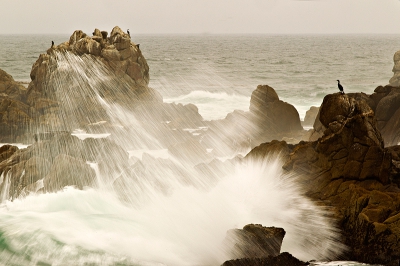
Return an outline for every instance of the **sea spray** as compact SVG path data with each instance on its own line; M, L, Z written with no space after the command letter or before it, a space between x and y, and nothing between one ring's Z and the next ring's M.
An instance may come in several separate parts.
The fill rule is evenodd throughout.
M150 186L142 192L152 196L139 206L127 204L119 200L118 191L109 191L90 189L81 191L71 188L55 193L28 196L24 199L8 202L1 209L0 227L3 231L3 237L11 248L15 258L23 257L30 258L28 262L39 261L61 265L67 263L77 265L88 263L95 263L97 259L115 263L138 263L142 265L155 262L167 265L218 265L228 258L222 244L228 229L240 228L249 223L258 223L268 226L283 227L287 233L284 239L282 251L288 251L302 260L335 258L344 249L339 240L340 235L327 216L327 211L318 206L304 196L294 177L282 174L280 159L272 159L265 163L253 162L237 165L233 174L223 178L214 186L204 189L184 185L172 177L168 176L171 193L167 195ZM48 254L61 252L62 257ZM132 192L132 201L139 196ZM11 251L3 250L0 257ZM142 180L138 182L149 182Z
M168 158L155 158L145 153L138 159L128 163L124 161L133 147L143 150L148 149L151 142L158 151L162 148L151 132L158 129L149 121L150 127L144 129L128 108L103 96L114 89L123 87L126 92L130 84L119 81L93 57L80 57L67 53L59 53L55 63L62 67L51 70L47 85L48 93L62 105L59 114L62 119L60 125L48 125L43 129L52 130L81 126L82 120L88 123L97 123L106 118L124 130L114 130L109 137L126 150L111 149L110 141L88 140L87 150L83 149L80 141L66 137L55 138L54 146L44 150L46 143L39 143L31 145L49 158L48 152L56 156L58 151L75 154L79 157L96 159L88 162L96 170L97 182L93 187L80 190L70 187L54 193L34 194L5 202L0 211L1 244L0 262L33 265L39 264L66 265L102 264L107 265L150 265L154 264L177 265L218 265L229 258L223 244L227 230L253 223L284 228L287 232L282 249L304 260L334 258L343 250L339 233L328 216L328 212L305 197L295 177L284 175L280 158L271 158L262 162L237 162L234 167L228 164L222 166L212 177L201 174L191 165L180 161L172 156ZM85 103L78 104L80 98L89 101ZM74 178L81 179L78 172ZM99 148L93 145L104 145ZM127 97L128 102L133 100Z

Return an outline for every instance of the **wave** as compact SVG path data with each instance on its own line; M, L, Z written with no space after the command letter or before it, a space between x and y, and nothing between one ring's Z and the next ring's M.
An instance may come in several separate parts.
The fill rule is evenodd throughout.
M295 178L284 174L280 159L272 159L267 162L251 162L245 165L237 165L233 173L224 177L217 183L202 189L180 183L172 176L162 177L167 179L172 189L166 194L147 184L145 193L148 199L139 205L129 205L119 200L118 191L110 188L79 190L69 187L57 193L33 195L4 204L0 209L0 264L7 264L7 260L20 265L88 265L219 265L228 258L225 253L223 243L227 230L234 228L240 228L249 223L258 223L268 226L283 227L286 231L282 251L288 251L303 260L333 258L344 249L339 240L339 234L327 216L328 212L305 197ZM143 195L135 194L135 188L127 188L132 201L139 200ZM143 179L138 181L144 184L152 181Z
M172 103L176 103L187 104L191 103L197 106L201 115L202 115L205 120L212 120L225 118L227 114L235 110L239 110L248 111L250 103L250 97L237 94L229 94L225 92L213 92L196 90L189 93L190 94L181 95L177 97L169 98L164 99L165 102Z

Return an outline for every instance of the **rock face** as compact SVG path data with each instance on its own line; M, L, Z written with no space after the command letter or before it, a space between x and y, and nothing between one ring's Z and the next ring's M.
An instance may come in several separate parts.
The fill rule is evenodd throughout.
M400 165L399 146L384 148L383 141L372 109L365 100L360 99L344 94L336 93L325 97L320 110L319 117L320 122L324 129L322 136L317 141L307 142L301 142L296 145L288 145L284 142L278 142L260 145L251 151L246 158L255 156L259 158L269 153L279 150L285 161L284 169L298 173L301 177L307 191L307 195L336 210L335 216L338 220L347 244L350 248L347 259L373 263L386 263L400 258L400 229L400 188Z
M270 256L274 257L279 255L283 239L285 235L285 231L281 228L269 227L265 227L261 225L257 224L250 224L243 227L243 229L232 229L227 232L226 241L228 248L230 251L230 258L236 259L241 258L258 258Z
M394 63L394 65L392 71L394 73L393 77L389 80L389 84L392 86L396 87L400 87L400 51L397 51L394 55L393 59Z

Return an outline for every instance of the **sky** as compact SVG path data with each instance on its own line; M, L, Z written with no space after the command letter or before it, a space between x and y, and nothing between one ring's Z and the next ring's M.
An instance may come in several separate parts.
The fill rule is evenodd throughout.
M66 1L56 0L0 0L0 34L69 34L79 29L89 34L96 28L110 32L114 26L120 26L122 30L130 29L131 34L371 34L400 34L400 0L112 0L70 0Z

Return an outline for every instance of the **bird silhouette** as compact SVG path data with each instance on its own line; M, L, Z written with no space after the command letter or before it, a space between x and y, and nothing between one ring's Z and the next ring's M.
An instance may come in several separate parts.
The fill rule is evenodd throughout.
M129 35L130 38L130 33L128 28L127 30L127 34Z
M339 80L337 80L338 82L338 87L341 93L344 94L343 86L341 85Z

